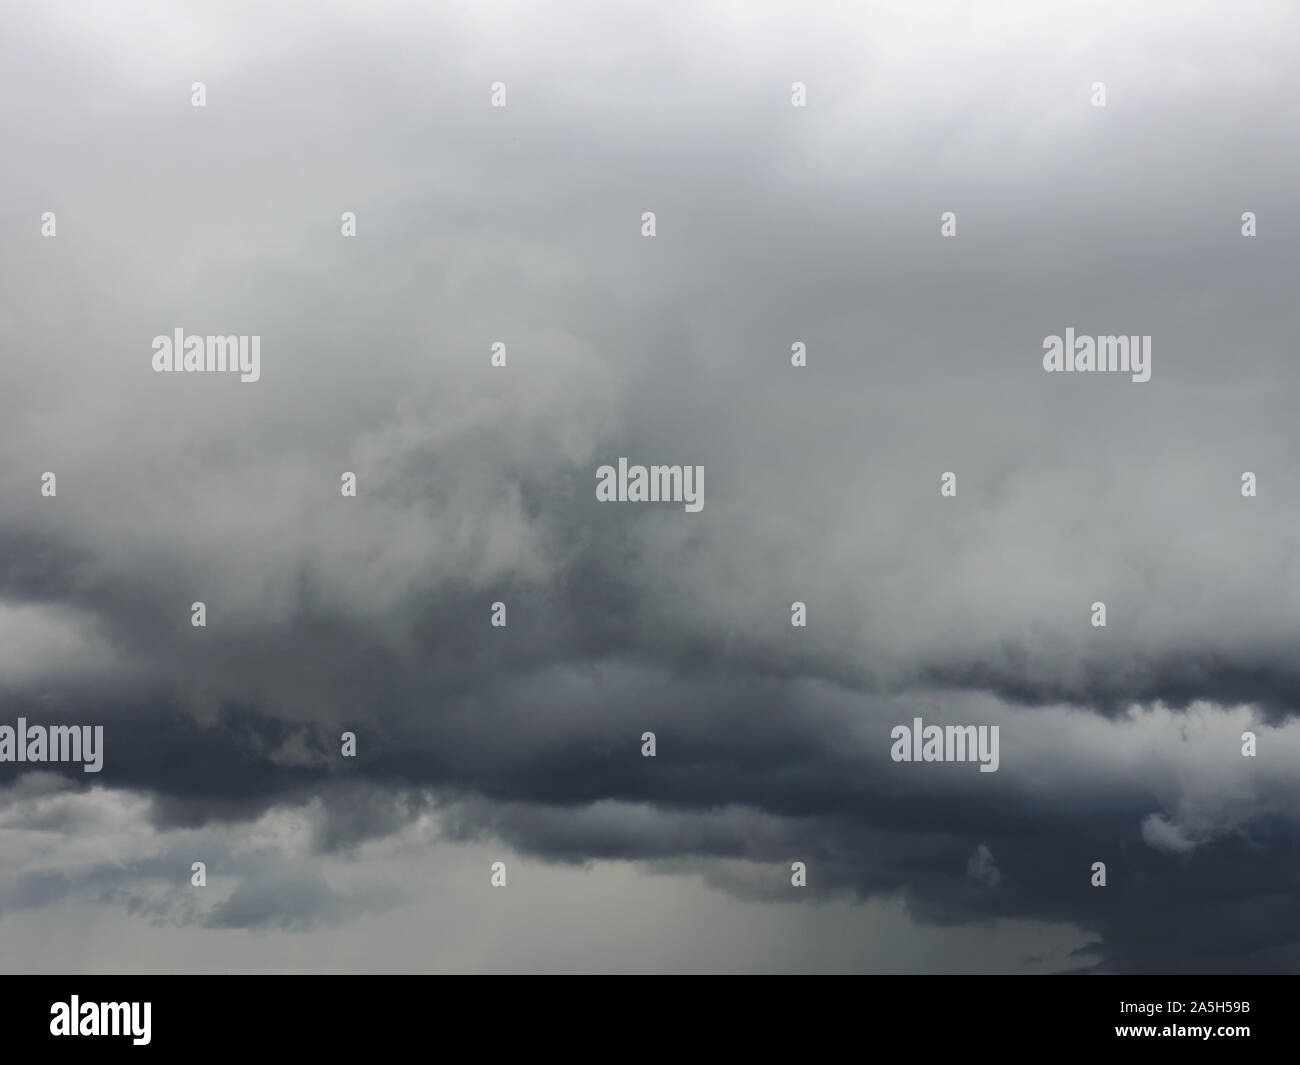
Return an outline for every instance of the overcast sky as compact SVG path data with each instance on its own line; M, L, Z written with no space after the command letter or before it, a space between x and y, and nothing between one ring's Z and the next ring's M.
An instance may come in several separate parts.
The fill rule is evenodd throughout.
M574 3L54 3L9 4L0 36L0 722L104 725L104 770L0 763L0 970L31 971L1268 971L1300 968L1300 504L1297 333L1300 323L1300 10L1290 3ZM704 509L596 501L596 468L619 460L704 466ZM1152 378L1043 372L1043 338L1066 332L1152 336ZM185 332L261 336L261 378L152 372L153 337ZM890 729L913 720L1000 727L1000 767L891 761Z

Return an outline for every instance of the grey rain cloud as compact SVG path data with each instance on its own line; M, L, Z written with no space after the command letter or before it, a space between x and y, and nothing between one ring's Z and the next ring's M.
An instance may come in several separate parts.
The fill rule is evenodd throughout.
M1300 904L1293 902L1300 809L1300 493L1296 363L1300 13L1281 5L1025 4L723 5L307 5L129 3L110 13L58 2L17 8L0 43L0 140L7 150L0 264L0 701L4 717L105 725L105 765L94 781L0 764L0 922L16 944L46 909L161 924L147 956L162 970L190 965L195 934L313 937L291 965L406 967L401 927L435 882L449 922L437 964L466 968L893 968L911 953L931 969L1286 970L1300 966ZM702 512L596 502L595 469L620 457L708 468ZM1071 328L1153 336L1153 378L1042 373L1042 338ZM150 341L174 330L262 336L259 382L150 371ZM889 730L913 720L1001 726L1000 770L891 762ZM602 945L584 940L581 899L603 920L632 922L657 898L682 923ZM482 934L530 883L539 925ZM112 969L121 941L111 937L68 965ZM840 947L831 919L892 929ZM692 931L719 896L748 917ZM488 889L489 861L512 866L505 902ZM210 896L189 888L191 860L212 870ZM18 949L0 967L25 972L47 963ZM249 945L220 948L230 969L256 956ZM1011 948L968 938L993 921ZM358 759L338 757L342 730L358 734ZM1240 757L1243 730L1260 734L1259 758ZM808 888L790 888L791 861L808 863ZM790 107L791 81L809 84L808 108ZM1259 498L1240 497L1242 471L1259 474ZM1243 210L1258 212L1259 237L1239 236ZM1087 105L1094 80L1108 83L1107 109ZM358 474L357 499L339 497L342 471ZM358 212L358 237L339 237L344 210ZM507 108L487 105L494 80L508 84ZM938 237L944 210L958 213L958 236ZM506 370L488 365L495 340L509 345ZM1088 625L1092 601L1107 603L1107 628ZM505 630L487 624L496 600L509 604ZM808 628L789 625L794 600L808 603ZM44 210L57 212L58 237L38 235ZM207 83L208 107L189 106L193 80ZM188 624L194 600L207 603L208 628ZM640 237L641 212L657 212L657 237ZM39 495L44 470L58 473L57 498ZM808 367L789 366L793 341L807 343Z

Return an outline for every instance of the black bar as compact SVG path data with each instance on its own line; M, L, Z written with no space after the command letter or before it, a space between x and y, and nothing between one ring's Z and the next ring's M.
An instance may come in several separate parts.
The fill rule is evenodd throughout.
M720 978L554 977L549 980L431 976L296 976L78 976L5 979L1 1012L7 1061L54 1052L100 1054L108 1049L167 1056L282 1049L326 1055L397 1052L405 1046L425 1057L452 1053L495 1062L501 1052L608 1058L631 1052L696 1057L700 1049L777 1051L925 1060L935 1050L963 1050L991 1058L1008 1052L1053 1055L1100 1048L1135 1054L1202 1051L1237 1060L1263 1050L1287 1050L1295 1027L1294 979L1258 976L908 976ZM70 1005L75 994L85 1023L87 1004L128 1003L149 1005L148 1044L137 1045L132 1035L51 1034L58 1003ZM1179 1033L1192 1027L1213 1029L1210 1038Z

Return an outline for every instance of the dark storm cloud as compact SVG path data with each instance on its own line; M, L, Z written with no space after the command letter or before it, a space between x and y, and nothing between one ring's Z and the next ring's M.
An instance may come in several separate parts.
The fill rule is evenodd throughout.
M1252 665L1247 654L1234 661L1220 652L1170 654L1158 660L1142 662L1121 672L1104 660L1086 663L1082 676L1065 679L1036 681L1016 672L1015 659L1028 657L1007 652L1005 665L997 662L970 663L957 667L931 667L926 678L934 683L958 689L990 691L1010 702L1029 706L1064 702L1110 714L1122 713L1130 704L1159 702L1180 708L1201 700L1230 705L1246 703L1257 705L1269 720L1285 720L1300 711L1300 674L1281 662L1265 661Z
M1293 13L1259 7L1257 19L1110 12L1122 33L1070 50L1093 17L992 19L977 35L916 24L902 6L817 27L792 10L766 8L743 26L687 8L553 16L544 53L527 16L491 33L475 14L402 9L399 29L335 6L274 19L243 9L233 24L251 51L217 54L193 40L142 65L159 29L97 45L93 24L30 14L0 47L15 103L0 120L18 192L0 205L15 250L0 262L4 351L0 639L16 641L38 621L66 651L12 653L0 678L7 715L106 725L106 768L91 785L147 794L154 829L195 829L313 804L317 852L347 854L437 809L452 840L489 839L556 861L627 860L703 875L740 896L791 901L789 861L810 863L810 894L902 895L918 919L952 925L998 917L1067 921L1098 935L1103 968L1294 968L1299 908L1276 899L1295 857L1296 797L1280 772L1241 765L1234 717L1188 763L1171 716L1134 756L1132 704L1255 706L1260 722L1283 725L1297 709L1299 479L1294 474L1296 130ZM303 865L280 870L230 855L245 877L225 901L205 912L113 886L118 902L207 926L295 930L345 922L368 908ZM263 335L263 380L251 386L148 372L149 339L175 328ZM1061 379L1040 370L1042 337L1067 328L1154 335L1153 381ZM890 726L913 718L1002 725L1002 769L890 763ZM705 465L704 511L597 504L593 471L618 459ZM7 906L30 906L100 882L40 869L10 891ZM511 93L504 112L487 108L487 84L501 77ZM1112 106L1088 108L1087 85L1105 77ZM34 218L58 209L59 237L42 242ZM811 83L807 112L788 107L794 78ZM337 237L340 211L358 211L358 239ZM210 107L190 109L187 87L207 78ZM1243 469L1260 472L1260 498L1240 498ZM338 497L340 471L358 472L358 499ZM958 238L938 237L941 210L958 211ZM1260 213L1259 238L1237 235L1244 209ZM57 500L38 496L43 470L59 471ZM341 731L358 734L356 763L338 756ZM1108 602L1108 629L1088 626L1092 600ZM486 363L495 339L509 344L508 370ZM1067 706L1091 718L1083 754ZM1094 860L1111 863L1107 889L1088 885ZM808 629L789 627L791 601L809 604ZM658 212L659 237L639 238L643 210ZM808 343L808 369L789 367L792 341ZM958 471L958 498L938 496L944 470ZM189 627L193 600L208 603L208 628ZM508 628L488 626L493 601L508 603ZM1174 818L1166 835L1140 826L1160 811ZM658 758L639 757L644 730L658 735Z

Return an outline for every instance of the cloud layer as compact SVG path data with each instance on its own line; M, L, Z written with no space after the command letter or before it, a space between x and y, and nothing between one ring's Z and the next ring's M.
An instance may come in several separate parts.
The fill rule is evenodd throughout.
M0 915L7 970L127 965L120 937L40 957L35 932L55 912L94 928L129 913L157 969L183 968L201 934L230 969L268 966L242 929L294 944L291 966L312 969L892 969L1291 970L1300 963L1296 873L1300 723L1296 333L1297 13L1287 6L947 4L871 5L455 6L261 5L128 5L112 17L65 3L22 7L0 45L1 128L11 192L0 200L0 350L0 698L6 717L105 725L105 769L93 779L0 764ZM260 382L150 371L151 338L175 329L263 337ZM1065 331L1152 335L1153 379L1042 373L1042 338ZM890 728L914 719L1000 726L1000 769L890 762ZM596 502L595 469L619 459L706 467L704 510ZM438 961L410 953L399 930L422 918L446 925ZM582 945L584 906L620 946ZM496 859L513 870L504 893L487 883ZM192 861L208 862L211 887L190 887ZM939 237L940 212L957 212L958 236ZM339 236L340 212L357 212L357 238ZM789 106L794 80L808 83L808 108ZM339 757L343 730L357 734L358 758ZM342 471L357 473L357 499L339 495ZM41 212L57 213L58 238L40 236ZM808 628L790 626L791 602L807 603ZM794 860L808 864L808 888L789 885ZM491 82L507 84L508 106L489 107ZM957 473L957 498L939 496L942 472Z

